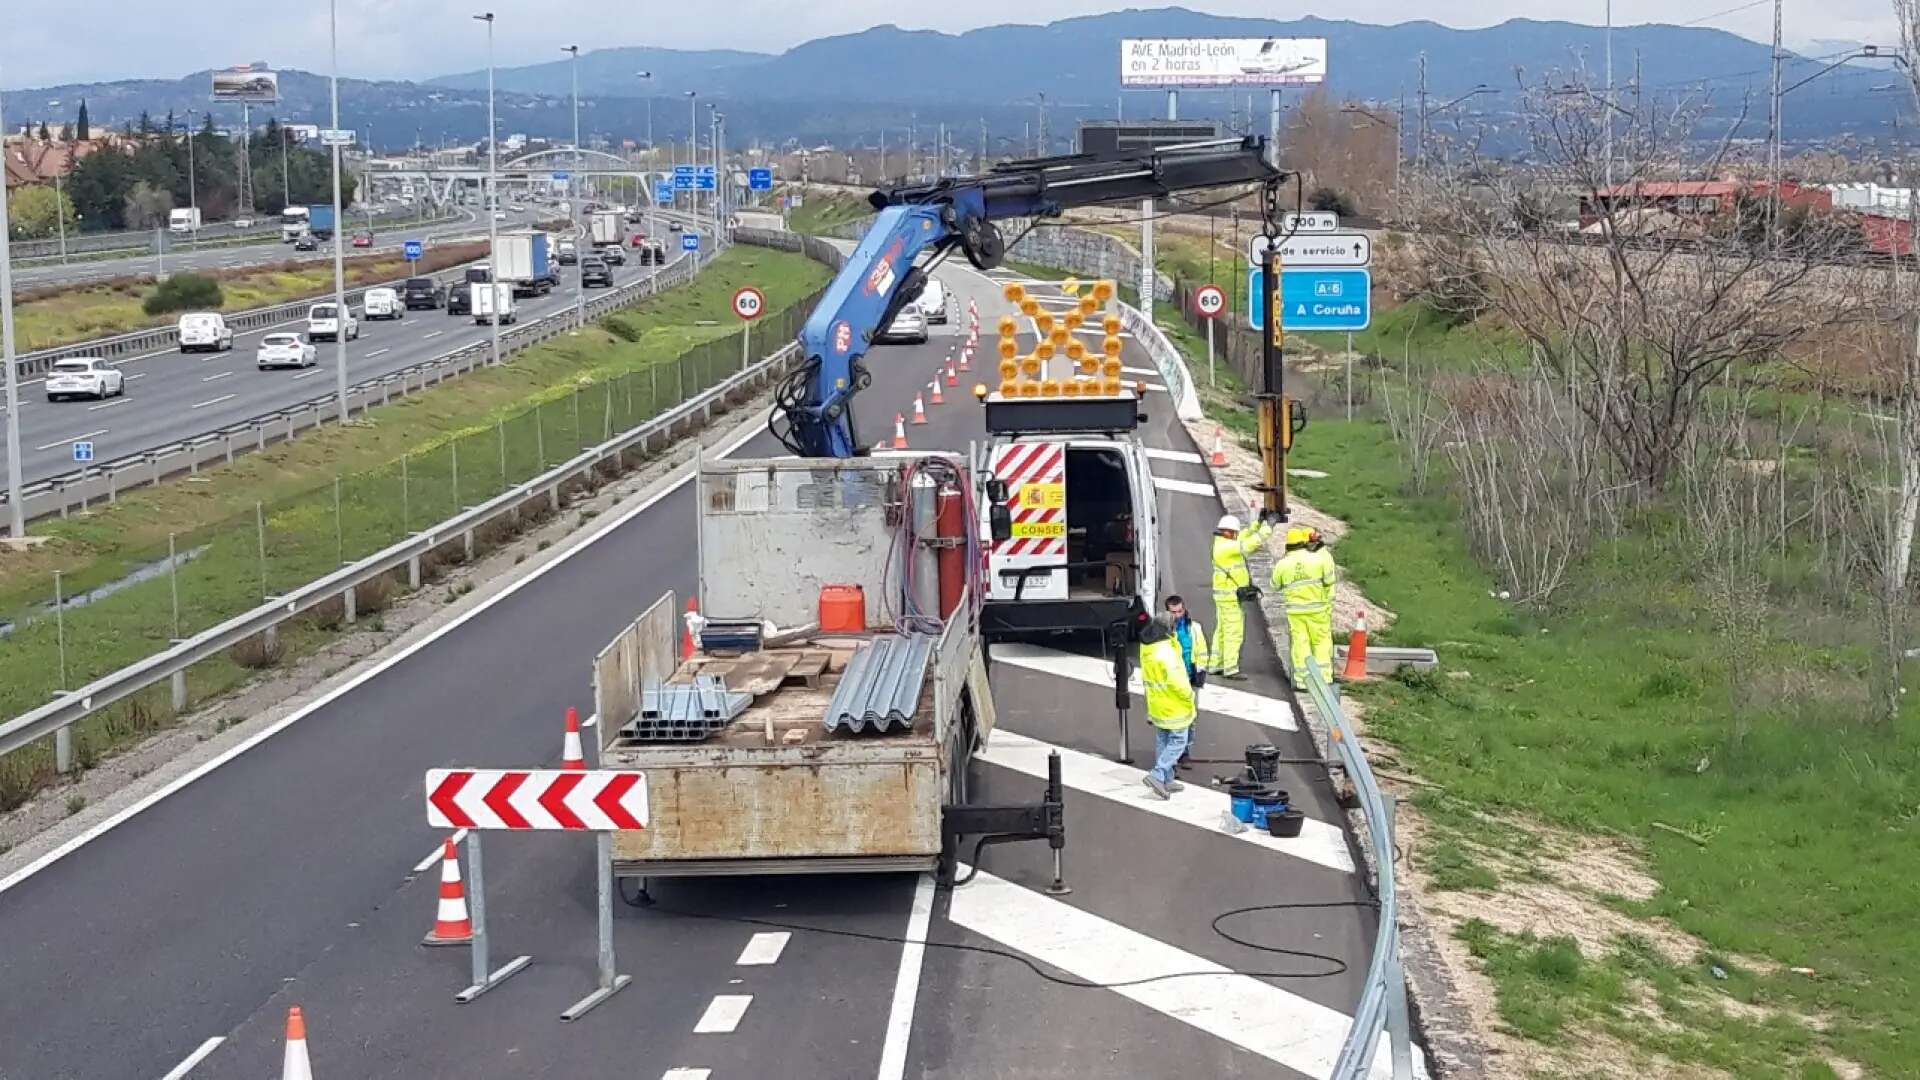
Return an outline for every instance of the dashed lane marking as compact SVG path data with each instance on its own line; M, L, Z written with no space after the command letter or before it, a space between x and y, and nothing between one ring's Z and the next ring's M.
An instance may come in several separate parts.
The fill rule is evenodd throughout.
M109 429L100 429L76 435L34 447L35 451L46 451L66 446L74 442L90 439L107 433Z
M1155 475L1153 479L1156 488L1173 492L1212 498L1216 493L1212 485L1181 480L1165 478Z
M191 408L196 409L216 405L235 398L238 395L232 394L228 394L213 399L192 405Z
M107 402L87 407L87 411L92 412L100 411L113 408L124 405L129 403L130 399L122 397Z
M1036 646L1016 644L1000 644L992 647L991 656L994 661L1108 688L1112 687L1112 664L1107 660ZM1202 688L1198 704L1201 712L1240 719L1262 726L1287 731L1297 731L1300 726L1288 701L1211 683ZM1130 680L1130 691L1140 694L1142 685L1136 669Z
M736 961L736 966L753 966L770 965L776 963L791 937L790 932L763 932L754 934Z
M694 1028L694 1033L730 1033L735 1031L745 1014L752 1000L752 995L716 995Z
M233 370L227 370L211 375L202 378L201 382L209 382L232 376Z
M428 333L423 336L422 340L429 340L442 335L447 331L441 330L437 330Z
M1163 460L1195 465L1200 465L1204 463L1204 458L1199 453L1149 447L1144 451L1149 459Z
M663 1074L661 1080L708 1080L711 1075L711 1070L706 1068L674 1067Z
M1092 983L1114 984L1112 992L1310 1077L1329 1077L1352 1022L1348 1015L1027 888L979 870L968 885L953 890L948 917L955 925ZM1372 1075L1383 1079L1392 1073L1384 1040L1376 1055ZM1416 1046L1415 1075L1426 1076L1425 1059Z
M225 1040L225 1036L215 1036L206 1040L192 1053L162 1077L162 1080L183 1080L200 1063L213 1053Z
M1307 817L1298 838L1275 837L1265 831L1250 829L1231 835L1218 829L1223 814L1231 814L1228 793L1192 783L1169 799L1161 800L1140 782L1145 770L1119 764L1090 754L998 729L993 735L987 750L977 753L978 759L1043 780L1047 778L1049 753L1057 751L1061 756L1062 778L1067 787L1231 839L1260 846L1274 852L1344 873L1353 873L1354 865L1341 827Z
M317 366L292 377L293 382L326 373L325 370Z
M363 359L372 359L385 354L391 352L391 348L384 348L367 353Z
M428 856L415 865L412 872L416 874L423 873L444 859L444 841L430 852ZM455 831L450 838L456 845L460 843L466 838L467 831L464 827Z

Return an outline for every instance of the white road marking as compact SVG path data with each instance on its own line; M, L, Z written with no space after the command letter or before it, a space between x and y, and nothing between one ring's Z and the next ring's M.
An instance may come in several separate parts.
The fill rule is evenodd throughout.
M1102 338L1106 336L1104 328L1083 326L1076 329L1076 333ZM1130 340L1134 336L1129 332L1123 331L1115 336L1123 340ZM1138 369L1126 368L1125 370L1138 373ZM1157 371L1147 371L1148 374L1157 374Z
M554 570L683 487L693 477L690 471L635 506L610 518L574 546L429 633L320 695L317 699L273 723L49 851L0 881L0 895L232 760L416 654ZM763 430L765 425L748 425L747 430L727 445L716 456L726 458Z
M661 1080L708 1080L711 1075L711 1070L706 1068L674 1067L663 1074Z
M754 934L736 961L736 966L755 966L770 965L776 963L792 935L788 932L763 932Z
M204 377L201 381L206 382L214 381L231 376L233 373L232 369Z
M1036 646L1017 644L999 644L992 647L991 659L1036 671L1108 688L1112 687L1112 664L1107 660ZM1261 726L1288 731L1299 729L1288 701L1209 682L1202 688L1198 704L1201 712L1241 719ZM1143 692L1137 669L1132 672L1130 688L1135 694Z
M364 358L367 359L372 359L392 351L391 348L384 348L367 353Z
M1249 829L1235 835L1218 830L1222 815L1230 812L1229 794L1194 783L1168 800L1159 799L1141 783L1144 770L1002 730L994 731L988 749L976 755L981 760L1044 780L1048 775L1048 754L1057 750L1062 760L1062 779L1067 787L1212 833L1345 873L1353 873L1354 867L1341 827L1307 817L1298 838L1277 838L1264 831Z
M129 403L130 399L122 397L103 403L87 407L88 412L100 411L124 405Z
M1216 494L1215 490L1211 485L1174 479L1165 478L1155 475L1153 479L1156 488L1175 492L1212 498Z
M953 889L949 917L956 925L1085 980L1098 983L1135 983L1114 987L1112 992L1310 1077L1329 1077L1352 1022L1348 1015L1067 904L980 870L968 885ZM1392 1074L1384 1039L1376 1055L1371 1075L1385 1079ZM1416 1046L1415 1075L1427 1075L1424 1057Z
M108 429L100 429L76 435L35 447L35 451L45 451L66 446L73 442L89 439L107 433Z
M292 381L296 381L325 373L326 370L317 366L294 376Z
M125 376L125 381L130 381L146 377L149 372L139 372L141 373L130 374Z
M231 400L238 395L232 394L228 394L213 399L192 405L191 408L197 409L222 403L226 401Z
M912 1028L928 930L934 897L934 880L932 874L922 873L917 881L893 995L877 1080L903 1080L906 1069L906 1056Z
M225 1036L215 1036L206 1040L193 1052L165 1075L161 1080L183 1080L198 1064L204 1060L225 1041Z
M1157 368L1124 366L1121 369L1124 374L1128 374L1158 377L1161 373Z
M694 1028L694 1033L730 1033L736 1030L752 1001L752 995L716 995Z
M426 871L444 859L444 840L441 844L437 845L432 852L413 867L413 873L418 874ZM459 828L449 838L457 845L465 839L468 831L464 828Z
M1147 457L1151 459L1163 460L1195 465L1204 464L1204 458L1199 453L1149 447L1145 451Z
M422 340L428 340L440 336L446 332L443 330L437 330L426 334L425 334Z

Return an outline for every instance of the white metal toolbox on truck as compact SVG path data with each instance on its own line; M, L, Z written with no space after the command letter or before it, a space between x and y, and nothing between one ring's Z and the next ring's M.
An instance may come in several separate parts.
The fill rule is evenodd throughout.
M1064 837L1056 794L1037 807L966 807L967 765L994 727L995 713L978 634L964 502L970 500L970 476L955 454L842 460L702 461L696 469L700 615L684 620L672 592L659 600L594 659L601 768L642 770L647 776L648 827L614 834L613 871L623 877L881 871L951 867L954 836L975 831ZM931 574L950 587L917 594L913 581ZM991 817L1016 810L1028 817L1012 822ZM683 632L699 647L682 656Z

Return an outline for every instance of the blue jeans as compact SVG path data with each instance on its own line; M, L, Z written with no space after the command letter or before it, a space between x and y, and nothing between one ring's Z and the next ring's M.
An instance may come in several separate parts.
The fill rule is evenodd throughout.
M1155 727L1155 764L1149 773L1165 783L1173 780L1176 763L1189 744L1191 731L1190 727L1171 730Z

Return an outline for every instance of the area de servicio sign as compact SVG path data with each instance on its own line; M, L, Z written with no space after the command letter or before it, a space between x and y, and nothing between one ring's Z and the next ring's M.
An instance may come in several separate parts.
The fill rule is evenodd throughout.
M1189 87L1255 86L1263 87L1316 85L1324 81L1327 71L1327 43L1325 38L1227 38L1127 39L1121 42L1122 86L1176 88Z

